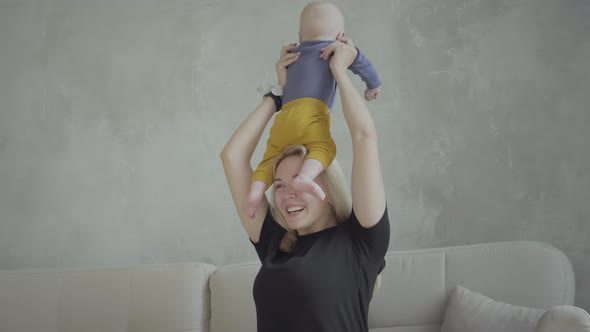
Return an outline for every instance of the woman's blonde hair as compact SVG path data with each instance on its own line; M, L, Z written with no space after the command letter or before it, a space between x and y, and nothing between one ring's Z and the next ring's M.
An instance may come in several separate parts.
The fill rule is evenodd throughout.
M352 209L352 198L348 190L343 172L338 162L335 158L329 167L319 175L325 185L323 189L325 190L326 196L330 201L333 215L335 216L337 223L343 223L349 219ZM281 212L276 208L275 203L274 190L271 190L271 196L270 211L275 220L287 230L280 244L280 249L285 252L291 252L297 240L297 233L289 228ZM308 151L303 145L292 145L284 148L282 154L277 157L273 169L273 178L275 177L278 166L285 158L292 156L300 156L304 158L308 155ZM373 298L381 287L381 273L379 273L376 279L373 291Z

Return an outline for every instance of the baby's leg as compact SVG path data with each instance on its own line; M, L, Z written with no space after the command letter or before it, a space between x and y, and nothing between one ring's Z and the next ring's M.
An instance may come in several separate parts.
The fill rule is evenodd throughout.
M318 184L314 182L315 178L324 170L324 166L320 161L316 159L309 158L304 161L303 165L300 170L298 176L293 180L292 185L294 190L306 192L315 196L321 200L325 199L325 194L322 189Z
M265 153L263 159L254 172L251 180L249 192L241 204L241 208L243 213L250 218L253 219L266 190L273 179L272 170L274 161L274 157L278 154L279 150L273 143L272 137L269 137Z
M255 213L258 207L266 189L267 189L267 185L265 182L258 180L254 180L251 184L249 193L245 199L242 203L242 209L243 213L247 215L248 217L252 219L255 217Z

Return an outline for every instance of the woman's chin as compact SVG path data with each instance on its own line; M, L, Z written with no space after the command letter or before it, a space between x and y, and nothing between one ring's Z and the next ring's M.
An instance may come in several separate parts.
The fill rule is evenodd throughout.
M284 217L288 225L292 230L296 230L301 228L305 222L304 214L305 210L299 212L288 214Z

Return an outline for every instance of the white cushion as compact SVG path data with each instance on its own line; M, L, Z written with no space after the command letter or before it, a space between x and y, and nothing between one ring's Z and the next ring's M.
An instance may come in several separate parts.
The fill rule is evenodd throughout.
M555 331L564 332L590 332L590 315L584 310L574 306L563 305L561 306L557 306L552 308L542 315L538 323L536 332L551 332Z
M486 296L471 291L458 285L450 297L441 330L441 332L495 332L499 331L506 332L534 332L538 321L546 310L529 308L518 306L496 301Z

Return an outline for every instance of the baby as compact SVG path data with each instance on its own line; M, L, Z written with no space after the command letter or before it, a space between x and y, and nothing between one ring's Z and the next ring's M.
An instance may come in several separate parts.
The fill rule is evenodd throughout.
M330 165L336 154L336 147L330 133L331 122L330 113L337 90L336 84L327 61L320 57L322 49L334 42L344 31L344 16L334 4L323 2L312 2L303 9L300 17L299 46L292 52L300 52L299 59L288 67L287 80L282 98L282 111L276 116L271 128L266 150L262 161L254 172L249 193L242 207L243 212L252 219L257 207L265 192L272 183L274 158L281 153L284 147L297 144L305 146L309 152L297 177L292 181L293 190L310 193L323 200L325 195L321 187L314 182L315 178ZM373 66L359 51L358 56L350 67L351 71L360 76L366 85L365 97L367 101L374 100L380 93L381 83Z

